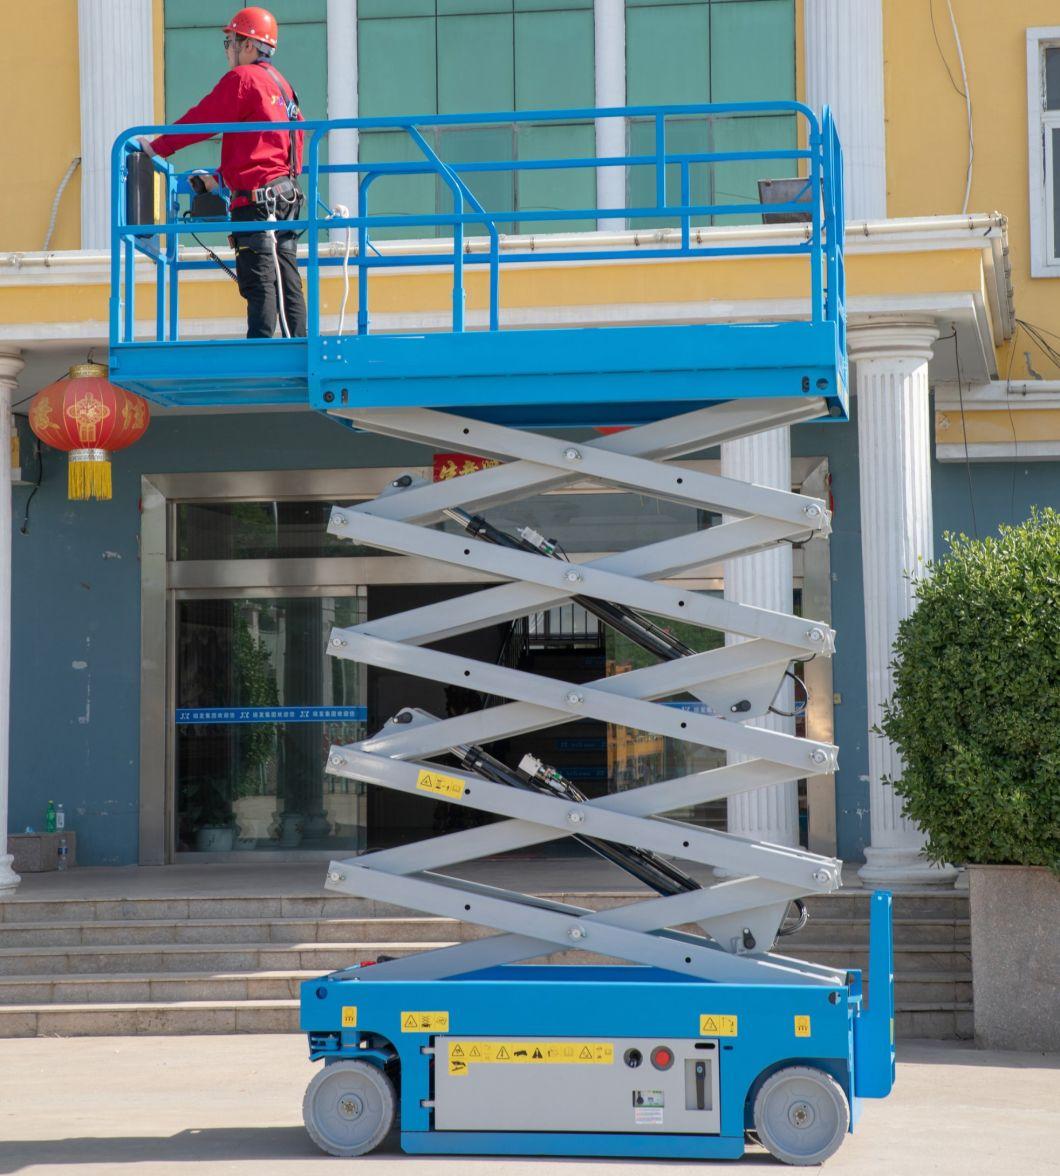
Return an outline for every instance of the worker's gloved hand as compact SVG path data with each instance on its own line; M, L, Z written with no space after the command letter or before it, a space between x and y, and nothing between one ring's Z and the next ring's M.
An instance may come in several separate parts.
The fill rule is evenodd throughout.
M204 187L207 192L215 192L219 186L216 176L211 173L203 173L201 177Z
M146 136L139 136L137 140L140 149L150 156L154 157L156 154L152 146L150 137Z

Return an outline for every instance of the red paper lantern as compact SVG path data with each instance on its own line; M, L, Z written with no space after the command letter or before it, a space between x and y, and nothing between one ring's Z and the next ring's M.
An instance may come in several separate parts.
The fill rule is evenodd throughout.
M109 382L107 367L96 362L71 366L69 375L40 390L32 400L29 411L29 423L35 435L48 446L69 453L68 496L71 500L99 499L108 501L112 495L110 454L137 442L146 430L150 417L148 405L144 399Z

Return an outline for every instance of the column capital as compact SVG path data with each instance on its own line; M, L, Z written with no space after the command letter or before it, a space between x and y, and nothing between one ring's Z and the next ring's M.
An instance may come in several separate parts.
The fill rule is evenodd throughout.
M25 366L20 347L3 344L0 347L0 383L14 385L19 375Z
M855 362L882 359L912 359L926 361L932 357L932 346L940 334L935 319L919 316L885 315L866 315L848 323L848 351L850 359Z

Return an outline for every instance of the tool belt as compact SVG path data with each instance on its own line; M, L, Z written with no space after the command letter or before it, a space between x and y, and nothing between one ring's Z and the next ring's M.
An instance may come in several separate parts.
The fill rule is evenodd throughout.
M251 190L232 190L232 197L249 199L252 204L267 204L277 199L292 200L301 198L301 192L296 182L290 176L283 176L269 181L261 187Z

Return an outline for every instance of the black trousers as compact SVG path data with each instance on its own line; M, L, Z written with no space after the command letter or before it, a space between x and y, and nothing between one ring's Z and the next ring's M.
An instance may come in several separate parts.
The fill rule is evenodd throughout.
M275 334L280 308L279 293L282 289L284 317L291 337L306 336L306 306L297 261L297 233L276 229L274 236L269 232L232 234L236 255L236 272L240 291L247 303L248 338L271 338ZM230 216L233 221L267 221L269 213L263 205L253 204L232 209ZM293 202L278 201L275 215L278 221L297 219L303 206L303 197Z

